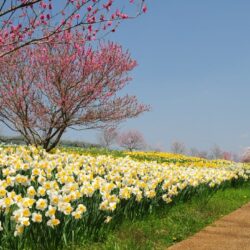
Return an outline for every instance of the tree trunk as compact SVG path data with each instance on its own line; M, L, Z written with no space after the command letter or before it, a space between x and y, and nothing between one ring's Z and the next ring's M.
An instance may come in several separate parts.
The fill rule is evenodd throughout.
M55 140L50 144L49 142L47 143L43 146L47 153L48 152L49 152L57 146L62 136L65 131L65 128L62 128L58 134Z

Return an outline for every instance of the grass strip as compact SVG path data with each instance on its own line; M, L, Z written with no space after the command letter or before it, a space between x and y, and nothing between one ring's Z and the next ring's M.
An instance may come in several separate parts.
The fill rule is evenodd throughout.
M186 202L174 204L171 208L161 209L160 211L156 211L142 219L133 221L126 220L116 231L110 232L104 241L95 243L93 242L85 243L78 247L73 248L79 250L89 249L102 250L138 250L165 249L175 243L183 240L199 231L216 220L239 208L243 205L250 201L250 184L249 182L237 187L230 187L223 190L219 190L210 198L205 203L198 195Z

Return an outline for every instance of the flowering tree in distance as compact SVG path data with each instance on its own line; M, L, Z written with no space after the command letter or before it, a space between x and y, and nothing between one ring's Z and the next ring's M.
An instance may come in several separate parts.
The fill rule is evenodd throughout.
M101 134L99 138L100 144L105 147L108 148L115 142L118 135L118 133L116 127L112 126L110 127L104 127Z
M124 148L130 151L143 149L146 145L145 140L142 134L138 131L134 130L129 130L131 131L125 132L119 135L118 140L118 144L119 146Z
M231 152L229 152L225 151L224 153L223 151L223 159L225 160L232 161L233 160L233 156Z
M242 155L241 156L241 162L246 163L250 163L250 148L249 147L245 149L244 150L244 151Z
M44 42L51 38L55 35L66 30L76 29L88 40L93 40L104 35L108 32L114 32L121 21L130 18L134 18L145 12L147 8L144 0L63 0L3 0L0 3L0 58L5 56L20 48L31 44ZM123 8L127 5L126 9Z
M135 117L150 108L138 103L135 96L116 97L117 92L126 86L130 79L127 74L136 66L136 61L131 58L129 53L122 50L121 46L113 43L102 44L95 50L85 44L85 40L78 33L66 31L57 35L54 39L49 42L25 47L8 56L6 65L0 65L0 118L9 128L22 134L28 144L40 145L48 151L54 148L67 128L83 129L98 128L129 118Z
M183 154L187 151L186 150L184 143L178 141L174 141L171 145L171 152L175 153L176 154Z

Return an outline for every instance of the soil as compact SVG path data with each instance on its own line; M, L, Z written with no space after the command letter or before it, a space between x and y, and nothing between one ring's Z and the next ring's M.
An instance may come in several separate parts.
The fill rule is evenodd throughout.
M213 224L207 227L193 236L183 241L172 246L167 250L250 250L250 203L241 208L217 221Z

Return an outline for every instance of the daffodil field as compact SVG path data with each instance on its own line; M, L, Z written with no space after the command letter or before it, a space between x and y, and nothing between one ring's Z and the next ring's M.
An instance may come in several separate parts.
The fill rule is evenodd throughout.
M41 149L33 147L17 146L1 146L0 151L0 249L61 249L75 245L84 240L100 240L105 233L119 225L123 219L134 219L149 213L157 207L172 206L177 202L183 202L195 194L212 193L219 189L250 180L249 166L227 161L210 161L202 159L164 153L140 152L124 153L119 157L112 155L91 155L76 150L58 149L50 154Z

